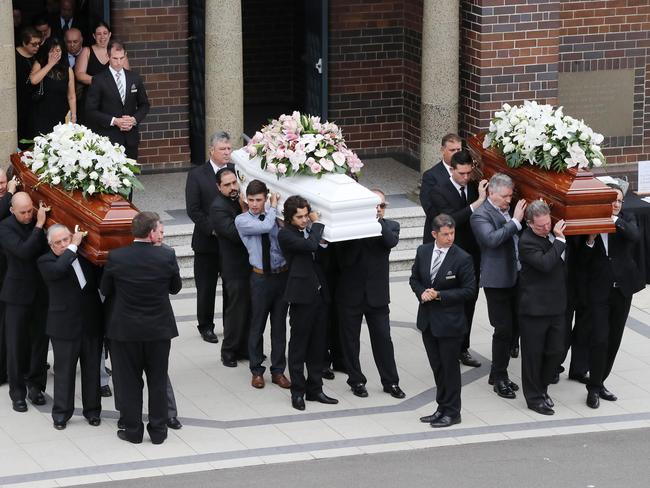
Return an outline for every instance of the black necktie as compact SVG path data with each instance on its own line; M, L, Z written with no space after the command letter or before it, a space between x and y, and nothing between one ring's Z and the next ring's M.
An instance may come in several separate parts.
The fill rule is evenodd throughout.
M263 270L266 274L271 271L271 264L270 247L271 249L269 233L261 234L262 244L262 251ZM265 220L265 214L261 214L259 217L260 222Z
M460 189L460 194L463 206L467 206L467 199L464 186L461 186Z

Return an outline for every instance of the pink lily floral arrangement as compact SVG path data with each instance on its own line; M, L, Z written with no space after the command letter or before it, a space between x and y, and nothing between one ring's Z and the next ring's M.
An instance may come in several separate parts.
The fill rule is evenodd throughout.
M319 178L324 174L347 174L359 173L363 164L355 153L347 147L340 128L334 123L322 122L318 116L305 115L295 111L290 115L284 114L272 121L255 134L246 147L250 159L260 156L262 169L277 176L278 178L302 175L314 176Z

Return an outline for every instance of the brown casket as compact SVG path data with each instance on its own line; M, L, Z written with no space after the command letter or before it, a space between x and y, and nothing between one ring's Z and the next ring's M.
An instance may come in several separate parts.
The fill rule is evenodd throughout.
M12 154L11 159L15 173L22 183L20 190L28 192L36 206L40 200L51 207L46 224L48 226L57 223L64 224L72 231L77 224L80 229L89 232L80 249L81 254L95 264L105 264L109 250L130 244L133 238L131 232L131 222L134 216L138 213L138 209L122 197L117 195L95 195L84 197L81 191L77 190L70 192L46 184L38 185L38 177L20 160L21 154Z
M553 222L563 218L567 223L565 235L572 235L615 232L615 227L611 217L612 213L612 203L616 198L616 192L594 177L592 172L572 168L560 173L531 165L525 165L518 168L509 167L501 153L493 149L483 149L484 133L470 138L468 144L481 178L489 178L497 172L504 173L511 177L515 183L514 199L524 198L528 202L541 198L550 206Z

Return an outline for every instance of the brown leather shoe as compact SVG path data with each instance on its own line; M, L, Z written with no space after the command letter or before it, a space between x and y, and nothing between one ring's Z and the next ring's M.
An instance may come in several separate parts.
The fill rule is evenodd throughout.
M291 383L289 379L287 379L285 375L281 373L277 373L279 374L273 374L272 377L272 383L276 384L282 388L287 389L291 387Z
M252 377L251 384L253 387L259 389L264 388L265 384L265 381L262 375L253 375Z

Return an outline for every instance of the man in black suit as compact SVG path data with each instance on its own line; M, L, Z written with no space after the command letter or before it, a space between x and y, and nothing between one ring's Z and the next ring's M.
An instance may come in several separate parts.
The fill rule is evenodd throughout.
M519 260L521 264L519 275L519 293L518 304L521 332L522 354L522 386L528 408L543 415L554 415L554 403L548 394L548 386L555 376L563 358L566 332L567 280L566 254L567 246L563 232L566 226L564 220L560 220L554 225L552 235L550 210L547 204L541 200L535 200L528 205L526 211L526 221L528 226L523 232L519 240Z
M354 395L367 398L368 393L365 385L367 381L361 370L359 359L360 349L360 334L362 319L366 317L373 355L380 377L384 391L399 399L404 398L405 394L399 386L399 379L390 332L390 323L389 258L390 252L399 242L400 226L398 222L384 218L386 204L384 192L378 190L372 190L380 199L377 209L377 215L382 231L381 236L342 242L339 249L339 256L341 271L335 293L340 318L343 356L350 386Z
M330 299L324 272L317 260L317 255L324 242L321 241L324 225L318 222L318 213L312 210L307 200L295 194L284 202L284 217L285 225L278 234L278 240L289 267L289 273L284 298L290 305L290 322L291 332L288 353L288 360L291 385L292 407L298 410L305 410L305 399L326 404L337 404L337 400L326 395L322 390L322 378L326 337L326 310ZM305 363L307 368L308 375L306 380L304 374Z
M54 378L54 398L52 412L54 429L63 430L74 411L75 383L77 364L81 364L81 378L83 415L91 426L100 425L101 401L99 371L103 339L103 310L98 291L98 269L77 253L84 234L80 232L71 233L64 225L56 224L48 228L47 237L51 251L38 258L38 267L48 288L49 302L46 331L51 340L56 370Z
M194 252L194 276L197 293L197 311L198 329L204 341L217 344L218 339L214 331L214 312L217 282L221 271L219 253L219 244L215 230L209 220L210 207L218 194L216 183L216 174L221 168L228 167L234 169L234 165L230 162L232 147L228 133L221 131L212 135L209 148L210 158L206 163L193 169L188 173L185 190L186 204L186 212L195 225L193 230L191 246ZM227 304L227 297L225 292L222 297L222 310L225 311Z
M486 198L487 180L483 180L478 183L470 180L473 167L473 160L467 149L454 153L451 159L451 177L439 184L431 196L433 205L439 212L450 215L456 223L454 243L472 256L475 274L476 289L474 299L465 302L465 313L468 323L468 330L463 342L459 359L465 366L480 367L481 363L472 357L469 351L471 331L476 301L478 297L478 284L480 273L480 249L477 243L470 225L470 215L482 205Z
M27 412L26 395L34 405L45 405L45 398L42 393L46 386L46 366L48 342L45 332L45 321L47 302L47 292L37 267L37 258L47 250L47 244L43 228L49 208L40 203L33 223L34 210L32 201L27 193L18 192L11 199L11 216L0 222L0 241L7 259L7 272L0 293L0 299L5 305L5 331L7 343L7 362L10 395L15 412Z
M160 444L166 439L168 414L167 401L168 366L171 339L178 334L169 294L178 294L182 285L175 254L172 248L154 245L160 240L162 228L159 216L152 212L141 212L134 217L132 224L133 244L110 252L102 276L100 290L109 302L109 312L106 330L106 335L110 342L114 384L117 396L120 400L120 411L124 428L117 431L117 435L120 439L134 443L142 443L144 428L142 421L142 374L146 374L149 400L148 407L149 422L147 429L153 444Z
M50 23L53 37L57 37L59 39L63 39L65 34L71 29L74 28L78 29L84 36L87 36L87 29L82 16L78 14L75 0L61 0L59 13L52 16Z
M618 398L603 385L610 373L621 342L632 299L633 294L644 288L643 280L639 279L638 268L633 258L633 248L640 238L639 231L633 219L620 213L623 201L623 193L619 186L609 185L616 190L617 196L612 205L612 216L616 229L614 234L590 234L580 249L582 265L587 275L587 300L590 319L585 331L588 335L589 353L589 378L586 385L588 393L586 403L590 408L599 408L599 398L613 402Z
M455 222L449 215L441 214L434 218L432 222L433 243L423 244L417 250L409 283L420 303L417 318L417 327L421 330L423 341L434 376L437 389L436 400L438 407L432 415L422 417L420 420L436 428L454 425L461 422L461 377L458 359L464 335L467 331L467 321L464 315L464 302L473 298L475 285L475 280L471 256L454 244L455 230Z
M11 199L16 192L17 182L14 177L8 181L6 171L0 167L0 221L10 216ZM5 306L4 302L0 301L0 385L7 383L7 356L5 326ZM5 254L1 250L1 241L0 243L0 290L2 287L7 269L7 263Z
M235 224L235 217L247 209L246 204L240 198L238 179L233 169L227 167L218 171L216 175L216 185L219 191L210 208L209 218L210 224L215 230L219 243L220 266L224 289L224 293L228 298L224 311L223 320L224 336L221 349L221 360L225 367L237 367L237 359L248 359L248 338L250 326L250 288L249 284L250 268L248 260L248 252L240 237Z
M92 82L88 90L85 103L86 119L91 129L101 135L106 136L113 142L124 146L127 157L137 160L139 139L139 126L149 111L150 105L144 85L140 76L132 71L124 69L124 65L126 58L126 48L122 42L115 40L111 40L108 45L107 50L109 57L109 68L92 77Z
M420 191L420 201L426 215L423 238L423 243L428 243L433 241L431 234L431 223L434 217L441 212L436 207L433 197L437 187L449 179L451 174L451 159L454 154L462 149L462 140L458 135L450 133L445 135L442 139L441 144L441 160L431 168L423 173Z

